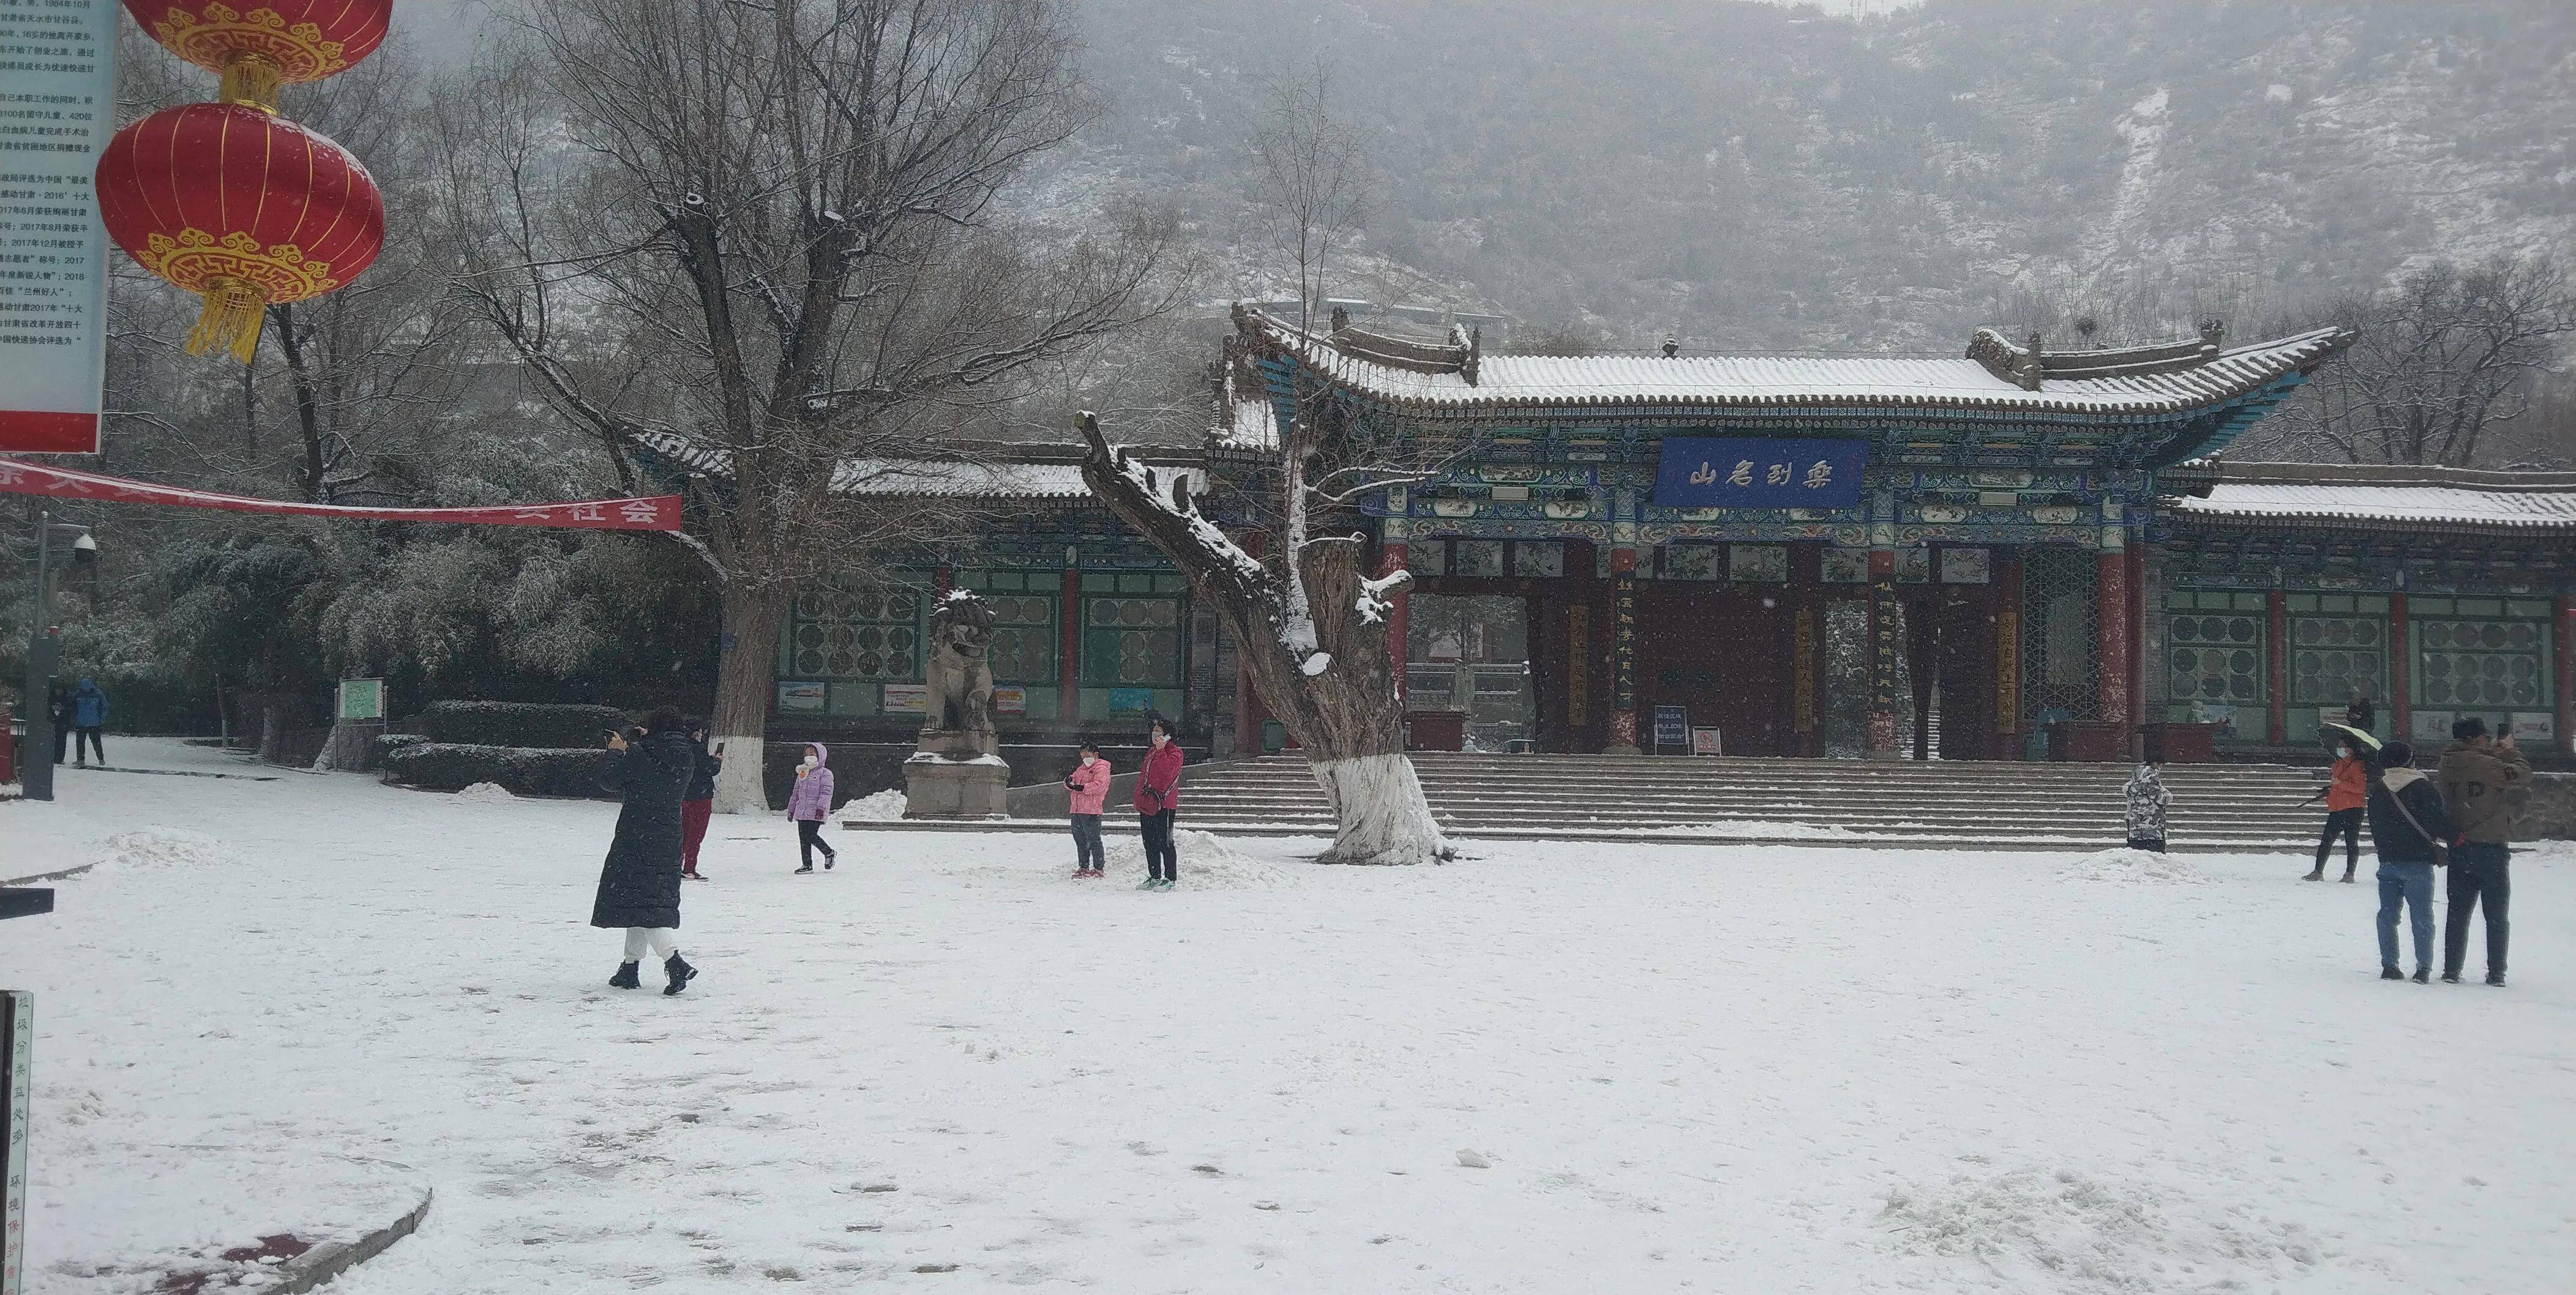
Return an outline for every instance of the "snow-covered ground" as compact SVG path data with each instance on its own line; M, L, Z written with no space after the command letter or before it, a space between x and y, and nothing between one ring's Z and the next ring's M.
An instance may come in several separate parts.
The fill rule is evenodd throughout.
M193 1251L364 1231L436 1189L425 1227L332 1288L348 1295L773 1290L782 1282L1161 1291L2563 1291L2576 1259L2576 865L2563 848L2518 859L2511 989L2378 982L2368 887L2299 882L2305 860L1898 852L1863 849L1509 843L1449 867L1323 870L1295 861L1320 841L1183 839L1183 888L1139 893L1134 848L1114 848L1109 882L1069 881L1070 848L1049 837L839 832L840 868L800 878L782 819L719 820L686 904L682 946L704 973L684 997L607 989L619 940L585 925L613 805L409 793L355 775L216 778L67 771L56 805L0 804L0 877L110 860L60 887L57 914L0 926L0 984L38 991L32 1293L140 1292ZM226 757L125 739L119 762L254 773Z

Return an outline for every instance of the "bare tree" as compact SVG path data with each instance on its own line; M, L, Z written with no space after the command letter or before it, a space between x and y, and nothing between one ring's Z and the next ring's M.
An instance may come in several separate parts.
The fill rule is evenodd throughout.
M1057 0L529 0L519 62L490 67L439 113L454 225L471 261L459 287L551 407L596 438L630 482L636 449L647 445L710 465L693 487L690 544L721 588L725 639L712 726L732 750L716 798L727 812L762 809L760 746L781 623L801 582L860 564L891 544L932 539L917 508L862 506L850 494L923 458L956 454L951 434L972 412L1008 401L1047 362L1168 308L1173 297L1160 272L1177 231L1168 216L1131 207L1094 235L1045 241L1003 220L996 199L1032 160L1063 143L1088 115L1069 62L1071 35Z
M1412 577L1401 568L1371 579L1361 572L1365 535L1344 533L1299 541L1315 490L1292 474L1281 474L1281 508L1295 523L1267 562L1255 558L1197 511L1185 477L1160 482L1153 471L1107 441L1095 417L1085 413L1080 424L1088 449L1081 471L1094 494L1172 560L1228 628L1265 704L1298 739L1337 819L1336 840L1321 861L1345 863L1416 863L1452 855L1404 751L1401 707L1393 678L1388 639L1390 600Z
M2331 457L2352 462L2461 466L2478 463L2493 434L2512 426L2531 412L2536 380L2561 358L2562 340L2576 330L2576 289L2563 262L2545 257L2499 257L2465 268L2444 261L2408 274L2386 292L2336 303L2326 314L2359 331L2359 339L2341 362L2320 372L2298 399L2269 421L2264 444L2301 457Z
M1273 251L1294 268L1298 286L1300 328L1310 328L1324 300L1329 257L1361 229L1370 203L1371 159L1362 137L1329 111L1330 71L1319 63L1303 79L1278 85L1250 145L1259 209L1264 216Z
M389 46L346 75L287 90L282 109L352 150L386 192L389 228L376 261L343 288L313 301L269 306L262 349L278 357L274 368L256 368L243 377L247 448L258 454L259 384L272 377L283 379L295 450L287 483L306 502L416 502L464 383L457 363L466 313L447 288L448 263L416 200L422 152L415 122L425 88L408 49Z

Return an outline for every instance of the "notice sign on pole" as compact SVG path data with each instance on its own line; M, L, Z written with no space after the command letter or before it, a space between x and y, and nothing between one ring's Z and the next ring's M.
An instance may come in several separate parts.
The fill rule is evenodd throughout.
M356 721L384 719L382 679L343 679L339 685L337 719Z
M93 169L114 131L113 52L120 4L113 0L18 0L0 4L0 451L74 453L97 452L104 366L106 268L109 244L99 217L93 187Z

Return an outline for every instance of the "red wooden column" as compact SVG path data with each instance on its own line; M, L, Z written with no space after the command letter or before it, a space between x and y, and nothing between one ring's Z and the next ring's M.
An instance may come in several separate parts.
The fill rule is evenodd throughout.
M1409 601L1411 589L1409 581L1391 595L1387 620L1388 650L1395 693L1401 708L1407 696L1407 667L1409 644ZM1400 539L1382 545L1382 558L1378 574L1381 579L1408 567L1409 546Z
M948 563L939 563L934 566L934 599L943 601L954 588L953 568Z
M2557 599L2554 650L2556 696L2555 711L2555 749L2561 755L2576 754L2576 644L2571 644L2571 638L2576 638L2576 597L2562 595Z
M2023 550L2018 546L1996 550L1997 609L1994 616L1995 726L2002 759L2023 759L2020 722L2020 639L2023 598Z
M1609 716L1609 731L1605 752L1634 755L1640 750L1638 718L1635 699L1635 579L1636 551L1633 546L1623 545L1611 549L1611 605L1610 610L1612 709Z
M1247 645L1237 643L1235 755L1241 758L1257 757L1263 753L1261 727L1268 715L1259 698L1247 660ZM1250 556L1257 560L1262 556L1265 535L1253 530L1240 537L1239 546Z
M1060 609L1059 674L1059 719L1069 724L1079 720L1079 665L1081 634L1081 595L1082 573L1076 564L1069 562L1062 574Z
M2411 741L2411 630L2408 594L2401 590L2391 595L2388 643L2390 735L2391 740Z
M2275 747L2287 744L2287 693L2288 689L2286 607L2284 591L2276 587L2267 592L2268 611L2266 633L2267 742Z
M2106 528L2106 547L2097 554L2097 594L2096 629L2098 717L2102 723L2126 726L2133 723L2130 689L2131 601L2128 591L2128 563L2116 529Z

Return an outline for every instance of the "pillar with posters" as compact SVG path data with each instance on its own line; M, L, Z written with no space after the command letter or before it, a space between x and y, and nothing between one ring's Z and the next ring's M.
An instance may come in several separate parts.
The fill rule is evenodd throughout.
M94 167L114 131L115 0L56 0L46 5L0 5L0 452L95 453L98 447L104 362L107 239L99 218L93 186Z

